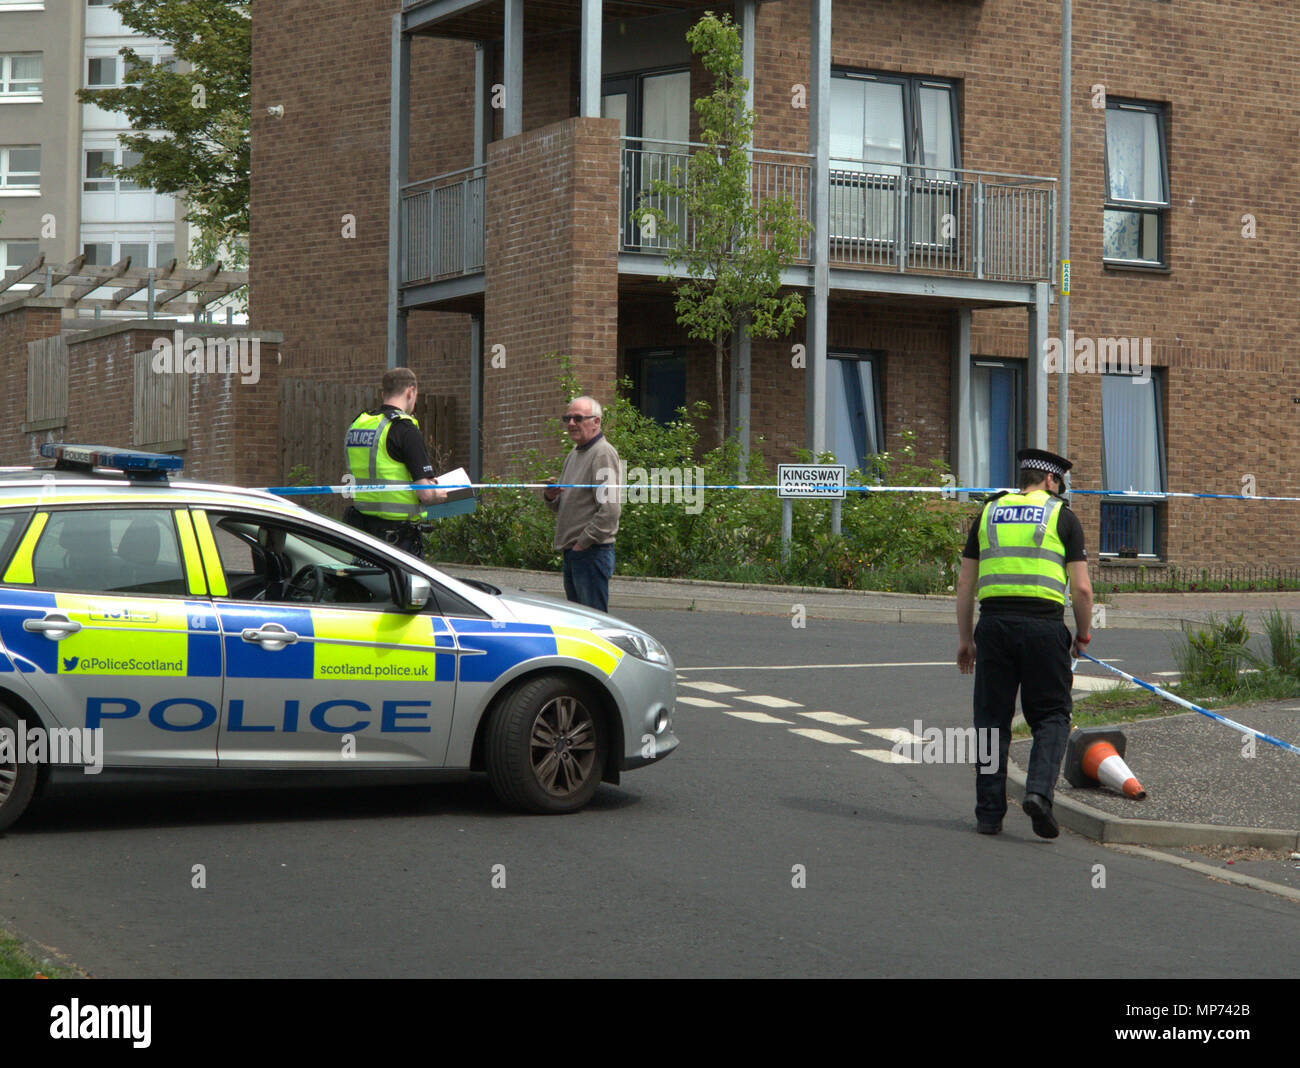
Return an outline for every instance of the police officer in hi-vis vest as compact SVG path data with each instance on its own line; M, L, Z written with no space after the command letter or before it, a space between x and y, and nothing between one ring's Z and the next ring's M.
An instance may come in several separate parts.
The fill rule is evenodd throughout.
M382 408L361 413L347 431L345 446L350 474L357 484L397 483L402 484L416 483L432 486L433 468L417 421L412 414L418 393L416 376L409 368L401 367L387 370L381 382ZM354 502L346 511L343 520L416 556L422 556L423 542L417 524L426 506L444 501L448 492L436 488L413 490L407 488L355 493Z
M957 587L959 641L957 664L962 673L975 672L974 725L978 733L995 729L999 758L996 772L976 770L976 813L979 833L999 834L1006 809L1006 767L1017 689L1023 713L1033 735L1023 807L1038 837L1055 838L1060 831L1051 810L1054 791L1070 728L1072 675L1071 658L1089 642L1093 596L1088 576L1082 526L1059 496L1071 461L1045 450L1025 449L1017 453L1020 492L999 494L987 502L969 534ZM1071 588L1076 631L1073 641L1063 620L1067 581ZM980 601L980 621L973 630L975 595Z

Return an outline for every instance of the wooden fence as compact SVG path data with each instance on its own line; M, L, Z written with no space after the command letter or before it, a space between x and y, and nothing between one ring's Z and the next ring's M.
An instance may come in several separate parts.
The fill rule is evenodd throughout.
M279 383L280 466L282 483L339 484L348 470L344 447L345 432L361 411L377 408L380 402L375 387L284 376ZM436 473L440 473L450 467L455 437L455 397L420 393L415 412ZM328 501L323 497L298 497L297 502L338 517L343 511L342 499L336 495Z
M68 402L68 352L66 338L61 334L28 342L27 391L27 406L25 431L34 431L63 426L66 422Z

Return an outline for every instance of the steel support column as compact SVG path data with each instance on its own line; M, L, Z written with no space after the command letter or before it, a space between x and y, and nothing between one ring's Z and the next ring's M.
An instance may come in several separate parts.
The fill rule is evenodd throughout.
M471 481L479 483L482 479L482 433L481 428L483 389L483 316L474 313L470 318L469 363L469 413L468 424L470 460L469 469Z
M602 0L582 0L580 58L580 82L579 115L583 117L599 117L601 112L602 54L602 30L603 8Z
M523 127L523 0L504 0L503 71L505 92L503 122L503 137L508 138L522 134Z
M827 375L827 335L829 288L829 169L831 58L831 0L811 0L811 20L810 151L812 158L813 285L807 318L806 387L806 439L808 448L816 455L826 451Z
M952 317L951 411L950 426L952 444L951 467L959 485L971 485L974 476L973 399L971 381L971 310L962 308L954 311Z
M1029 447L1044 449L1048 448L1048 377L1045 360L1048 335L1051 288L1047 282L1035 284L1035 304L1029 308L1028 329L1027 435Z
M410 38L403 31L401 12L393 14L391 47L389 211L388 241L389 245L387 307L387 366L391 368L407 365L406 339L407 315L399 306L401 256L403 241L401 211L401 189L408 181L410 92Z

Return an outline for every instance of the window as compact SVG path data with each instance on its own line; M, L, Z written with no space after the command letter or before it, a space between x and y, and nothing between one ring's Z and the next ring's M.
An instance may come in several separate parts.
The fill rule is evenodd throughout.
M678 418L677 410L686 406L686 356L682 349L665 349L633 351L628 352L628 372L633 384L631 399L634 406L645 415L664 425Z
M124 149L119 146L115 148L99 148L86 150L84 154L85 164L83 186L83 192L137 192L144 188L131 179L114 177L107 169L114 166L133 166L138 164L142 158L140 153Z
M899 195L906 196L906 226L912 243L947 244L953 237L942 225L943 215L957 212L959 188L960 142L956 120L956 83L929 78L853 72L833 72L831 87L830 174L831 237L833 241L895 243L900 211Z
M118 86L119 56L107 56L89 57L87 61L87 71L86 88L106 88Z
M346 542L256 516L234 514L210 515L231 599L286 603L316 603L376 608L390 611L396 608L396 577L393 567Z
M1104 260L1150 266L1165 266L1165 221L1170 206L1164 108L1160 105L1108 100L1106 115L1106 199L1104 217Z
M691 111L689 70L671 70L624 75L605 80L602 89L602 116L620 120L620 137L644 139L640 141L623 142L624 164L629 177L624 188L625 247L662 247L664 240L643 232L637 210L643 191L658 179L671 180L674 168L686 166L690 151L688 147ZM669 213L680 226L686 221L682 202L657 199L656 205Z
M34 240L10 240L0 242L0 276L13 269L24 266L39 255L39 243ZM17 288L26 288L21 282Z
M1019 361L974 359L971 368L971 386L973 429L973 485L987 488L1016 487L1015 453L1023 446L1022 369Z
M160 509L83 509L51 512L33 555L33 576L36 587L104 593L137 593L185 596L187 588L171 512Z
M39 98L42 90L43 74L43 57L41 53L0 55L0 96Z
M82 247L87 266L111 266L127 255L132 258L132 267L165 267L175 255L175 241L146 235L124 236L116 240L85 241Z
M7 190L40 190L41 146L0 146L0 192Z
M879 354L872 353L828 352L828 378L827 389L828 411L828 448L836 457L838 462L852 468L867 469L869 458L883 451L880 391L878 374Z
M114 48L95 46L95 54L88 54L86 58L86 89L118 88L127 85L138 86L140 82L138 69L132 66L131 61ZM160 66L168 70L175 70L176 61L172 52L162 50L169 46L160 43L148 44L133 44L132 49L139 64L147 67Z
M1145 377L1105 373L1102 377L1103 490L1116 493L1129 490L1166 492L1166 478L1160 380L1156 374ZM1159 527L1163 504L1154 500L1127 500L1102 498L1100 552L1136 556L1154 556L1158 553Z

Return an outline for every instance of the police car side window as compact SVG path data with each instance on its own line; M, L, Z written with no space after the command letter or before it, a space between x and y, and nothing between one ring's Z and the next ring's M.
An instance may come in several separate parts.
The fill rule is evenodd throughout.
M227 514L214 516L214 534L231 598L279 603L316 603L352 607L395 608L393 570L383 562L350 544L330 540L304 528L253 515Z
M34 583L37 587L87 592L185 596L187 587L172 514L165 509L52 509L32 557Z

